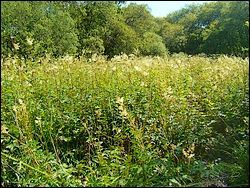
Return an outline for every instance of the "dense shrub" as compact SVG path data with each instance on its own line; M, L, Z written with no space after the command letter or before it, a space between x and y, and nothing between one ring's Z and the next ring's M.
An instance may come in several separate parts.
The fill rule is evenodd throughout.
M91 60L86 60L83 56L79 60L69 56L57 59L50 57L44 58L41 64L35 62L29 63L17 58L7 58L1 62L1 186L213 186L249 186L249 180L249 143L249 78L249 60L233 57L222 56L212 59L200 56L188 56L184 54L177 54L167 59L158 57L150 58L124 54L108 60L101 56L92 56Z

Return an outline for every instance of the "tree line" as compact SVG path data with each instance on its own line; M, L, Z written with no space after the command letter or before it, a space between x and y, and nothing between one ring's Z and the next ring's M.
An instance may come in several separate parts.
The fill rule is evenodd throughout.
M151 14L150 9L146 4L126 3L126 1L1 1L1 51L2 57L6 57L15 55L28 59L33 59L50 54L56 57L66 55L83 56L91 56L94 54L106 55L110 58L121 53L130 54L137 52L144 56L148 55L155 56L164 56L170 53L176 53L183 52L189 54L197 54L201 53L210 54L224 54L248 57L249 39L249 27L245 26L249 18L249 1L218 1L199 4L186 5L184 8L169 14L164 17L155 17Z

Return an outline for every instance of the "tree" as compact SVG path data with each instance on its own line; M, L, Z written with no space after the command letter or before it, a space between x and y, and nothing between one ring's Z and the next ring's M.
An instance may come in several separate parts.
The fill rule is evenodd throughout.
M110 57L114 57L112 56L117 55L123 53L128 54L132 54L134 50L135 49L139 47L140 46L138 46L140 42L135 31L130 27L125 24L125 23L121 21L122 19L121 17L120 20L113 20L113 21L109 28L110 32L105 38L104 42L105 50L105 54L109 56Z
M157 33L158 33L160 37L161 35L164 45L168 48L169 52L173 53L177 53L183 51L187 41L184 32L184 26L177 24L172 24L166 21L166 19L162 19L161 22L161 27ZM158 22L159 24L159 21Z
M25 52L26 47L26 40L25 42L26 37L32 35L32 33L29 29L33 27L33 19L31 19L30 19L32 15L32 10L28 3L26 2L13 2L3 1L5 2L1 2L1 52L3 56L7 56L13 52L14 50L11 44L11 38L13 38L15 42L15 43L19 45L18 54L23 56ZM35 21L36 20L38 19L35 14L34 17Z
M139 37L143 37L143 34L146 32L154 32L154 28L156 27L156 24L154 20L154 17L151 15L150 10L146 4L138 5L135 3L131 3L126 7L124 7L123 15L125 23L129 26L137 33Z
M162 37L161 37L155 33L151 32L145 32L143 36L143 44L140 48L142 55L144 55L149 56L147 55L156 56L163 56L167 55L167 50L165 46L162 41Z
M115 18L117 14L117 6L115 2L109 1L86 1L82 3L81 2L79 10L77 11L81 14L77 18L77 28L79 32L78 36L80 44L78 51L79 55L83 53L88 56L93 56L91 55L95 53L99 54L103 54L105 50L104 42L106 39L104 38L108 36L111 32L109 28ZM83 12L83 14L80 13Z
M170 14L166 17L166 22L165 31L160 34L163 38L165 44L171 52L180 52L182 51L186 53L191 54L199 53L200 51L200 45L202 42L202 40L200 36L202 31L202 23L199 22L200 6L195 4L190 4L192 5L186 5L186 7L174 12Z
M249 16L249 2L245 1L235 2L228 2L218 1L216 2L205 3L201 5L191 4L182 9L170 14L166 17L166 25L162 24L161 29L158 33L163 39L164 44L168 47L170 51L176 51L181 50L186 53L191 54L203 53L212 54L216 53L223 54L229 54L242 55L242 46L249 47L249 34L248 29L243 25ZM184 41L181 46L177 48L176 42L180 44L179 40Z
M240 55L242 52L242 46L249 47L249 34L248 29L244 26L245 22L249 17L249 3L245 1L241 1L239 2L216 2L212 4L206 5L208 7L203 7L203 15L208 11L211 15L213 11L217 15L214 20L210 20L205 28L202 33L204 43L202 46L202 50L206 53L216 53L231 54ZM222 8L218 10L218 7Z
M50 19L51 23L49 29L52 33L51 32L52 48L52 54L56 56L61 56L67 54L75 54L77 50L78 45L78 41L77 32L75 26L75 21L71 18L70 14L63 9L59 9L58 7L53 4L47 7L51 9L50 12L51 16ZM55 13L52 12L54 11Z
M29 2L27 1L21 2L15 1L17 2L1 2L1 45L2 55L7 56L10 52L9 47L10 41L10 37L14 35L15 42L19 44L18 56L28 58L42 57L46 53L50 53L55 56L58 56L66 54L74 54L76 51L78 43L74 22L68 13L64 13L64 7L60 7L58 3L48 2L37 2L33 1Z

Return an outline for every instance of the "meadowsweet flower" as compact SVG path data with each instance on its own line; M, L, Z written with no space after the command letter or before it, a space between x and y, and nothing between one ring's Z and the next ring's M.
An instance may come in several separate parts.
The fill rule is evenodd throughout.
M124 109L122 105L117 108L121 111L123 111L123 109Z
M63 61L73 61L73 57L68 55L66 55L63 59Z
M122 54L121 57L122 60L128 60L128 56L126 54Z
M11 81L12 81L14 76L10 76L9 79Z
M183 150L183 155L187 158L192 159L190 158L194 157L195 153L194 155L195 146L193 142L190 147L186 150L183 148L182 152Z
M167 93L169 94L173 94L172 87L170 85L167 89Z
M117 133L120 133L121 131L121 129L117 128Z
M35 123L39 125L41 124L41 118L37 117L36 118Z
M99 119L102 113L101 111L103 111L101 109L97 109L96 111L95 109L95 112L97 116L98 120Z
M112 70L115 71L117 69L115 65L113 68L112 66Z
M148 72L144 72L143 70L142 75L145 76L149 75L149 73Z
M191 152L194 152L195 148L195 144L193 143L192 142L190 149Z
M96 53L94 54L93 54L91 58L93 60L91 61L95 61L93 62L97 61L98 57Z
M212 90L217 90L218 86L217 88L217 85L216 85L212 87L214 89Z
M117 102L120 106L118 108L120 112L120 114L123 116L121 117L125 117L125 119L128 115L128 113L123 103L124 100L123 97L119 98L121 97L117 97L117 99L116 104Z
M148 86L143 82L141 82L140 86L144 87L142 86Z
M14 48L17 50L20 48L19 43L15 44L14 43Z
M170 147L173 151L176 147L176 145L172 144L170 144Z
M22 99L19 99L19 102L22 106L23 102Z
M133 59L135 56L134 54L129 54L129 58Z
M18 108L15 104L13 107L13 111L16 112L17 112L17 108Z
M140 67L136 66L133 67L138 71L142 71L142 69Z
M43 80L40 80L39 83L41 85L43 85Z
M145 62L145 66L148 67L150 66L150 64L147 60L147 62Z
M27 44L31 46L33 44L33 40L35 39L27 38L26 37L27 43Z
M119 98L121 97L117 97L117 99L116 103L119 103L117 104L123 105L123 101L124 101L123 97Z
M8 128L1 124L1 134L8 134Z
M136 48L135 47L133 52L135 56L139 56L140 52L140 50Z
M128 111L127 113L126 109L123 109L121 113L122 116L124 117L128 116Z
M111 62L119 62L123 59L120 58L122 57L120 56L115 55L111 60Z

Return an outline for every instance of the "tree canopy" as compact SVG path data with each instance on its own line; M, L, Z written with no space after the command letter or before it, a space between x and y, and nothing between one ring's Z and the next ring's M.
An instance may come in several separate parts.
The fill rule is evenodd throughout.
M2 57L14 55L26 58L34 58L48 54L56 57L68 54L73 55L83 55L90 56L94 54L101 54L106 55L111 58L122 53L131 54L136 48L140 51L142 55L154 55L164 56L168 53L176 53L183 52L189 54L196 54L200 53L211 54L224 54L242 56L248 56L247 52L242 49L249 49L249 28L245 24L249 18L249 1L218 1L201 4L191 4L162 18L154 17L150 12L150 8L145 4L139 5L135 3L126 4L126 1L21 1L3 1L1 4L1 47ZM11 43L14 42L15 46Z

